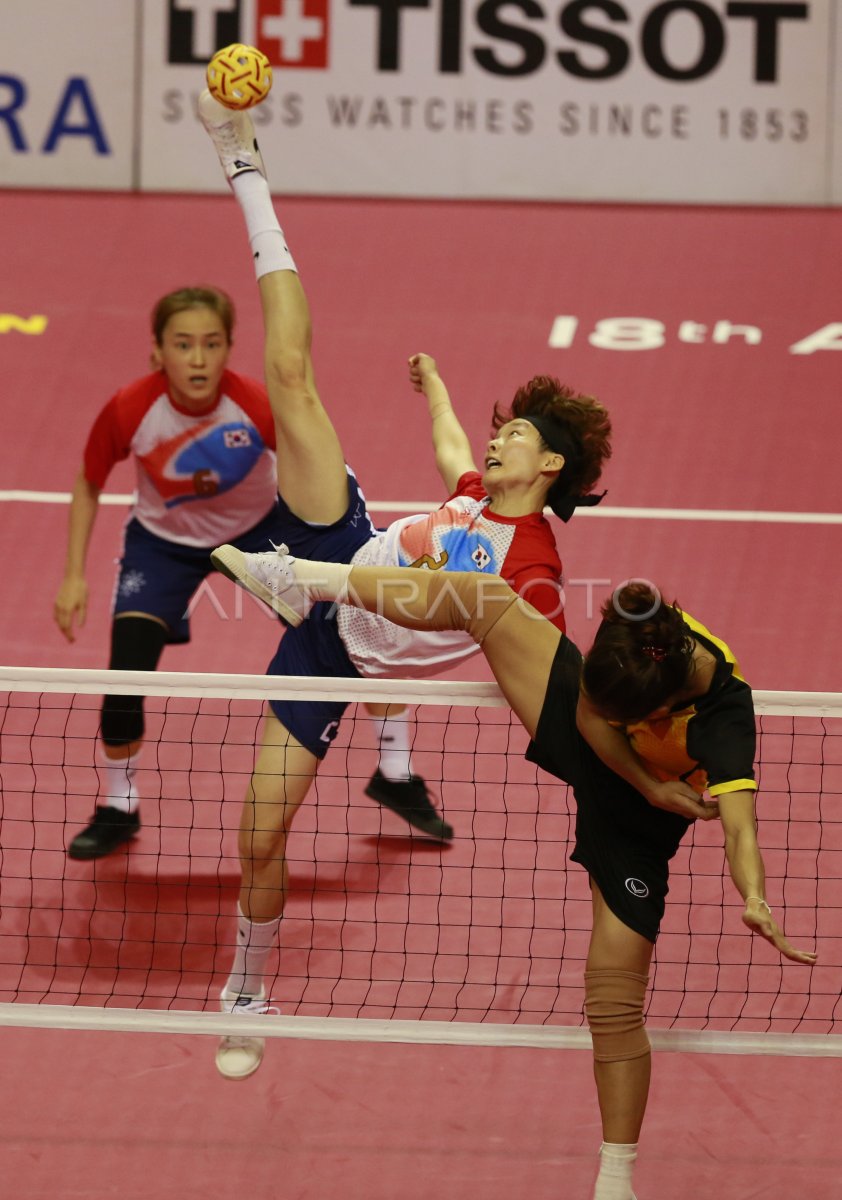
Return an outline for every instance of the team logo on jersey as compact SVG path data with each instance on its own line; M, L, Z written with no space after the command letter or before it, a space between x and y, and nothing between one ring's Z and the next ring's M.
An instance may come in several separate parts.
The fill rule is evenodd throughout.
M254 468L266 447L257 429L240 421L218 425L211 421L205 421L160 444L148 455L138 456L138 460L149 475L168 508L227 492L238 485Z
M649 888L644 882L634 877L630 877L625 880L625 887L634 897L642 899L649 897Z
M446 561L448 571L481 571L500 572L514 538L515 527L502 525L496 527L481 518L486 504L467 497L458 497L424 519L410 520L400 531L400 565L425 565L437 570Z
M248 429L243 428L225 429L223 440L226 448L232 449L251 446L252 442Z
M448 570L486 570L488 566L495 563L494 546L482 530L476 527L466 528L456 526L441 531L440 540L442 548L446 550L449 556Z

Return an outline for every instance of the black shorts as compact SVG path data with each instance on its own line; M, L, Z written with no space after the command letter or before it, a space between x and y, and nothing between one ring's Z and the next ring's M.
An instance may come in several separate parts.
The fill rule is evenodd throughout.
M676 814L652 807L643 796L613 772L599 759L575 727L582 657L576 646L563 636L556 653L535 737L527 752L527 758L572 786L576 804L576 842L570 858L587 869L612 911L624 924L652 942L656 940L668 890L669 864L691 822Z

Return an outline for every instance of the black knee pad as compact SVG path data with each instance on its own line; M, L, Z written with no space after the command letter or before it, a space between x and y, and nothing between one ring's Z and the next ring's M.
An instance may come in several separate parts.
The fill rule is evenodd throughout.
M156 620L145 617L128 616L115 618L112 625L111 648L109 670L152 671L156 669L167 638L167 629ZM137 696L109 695L104 696L101 714L101 733L103 742L110 746L121 746L142 739L144 732L143 697Z

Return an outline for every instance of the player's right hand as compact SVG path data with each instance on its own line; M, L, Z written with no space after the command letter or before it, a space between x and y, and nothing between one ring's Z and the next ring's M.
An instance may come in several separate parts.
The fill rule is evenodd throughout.
M88 589L85 579L81 577L65 578L60 587L54 605L54 619L59 628L69 642L75 642L74 622L79 629L84 625L87 611Z
M669 811L674 812L688 819L709 820L719 817L719 807L716 801L704 801L692 787L680 780L668 780L661 782L655 782L647 789L646 798L651 805Z

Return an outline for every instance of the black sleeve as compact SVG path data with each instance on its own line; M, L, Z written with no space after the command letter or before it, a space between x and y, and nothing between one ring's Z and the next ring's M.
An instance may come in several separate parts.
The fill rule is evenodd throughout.
M756 749L756 725L751 690L745 682L732 676L720 691L699 706L689 725L687 750L690 756L699 762L707 774L709 788L745 781L749 783L755 780L754 765Z

